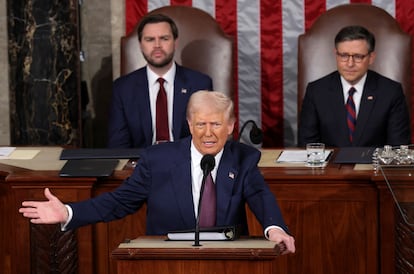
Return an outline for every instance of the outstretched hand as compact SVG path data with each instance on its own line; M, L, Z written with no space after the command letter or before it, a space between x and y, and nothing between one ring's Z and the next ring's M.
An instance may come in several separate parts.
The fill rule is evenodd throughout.
M24 215L22 216L29 218L31 223L38 224L48 224L65 223L68 218L68 212L66 206L55 196L50 192L49 188L45 188L44 193L45 196L48 201L26 201L22 202L22 206L18 211Z
M295 253L295 239L284 231L280 229L276 228L273 228L268 231L268 239L271 241L277 242L281 250L281 254L284 254Z

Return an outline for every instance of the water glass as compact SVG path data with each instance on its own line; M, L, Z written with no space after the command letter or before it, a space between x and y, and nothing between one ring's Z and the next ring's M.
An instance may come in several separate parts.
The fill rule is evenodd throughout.
M306 145L307 157L307 161L306 166L313 167L323 167L325 164L325 144L323 143L310 143Z

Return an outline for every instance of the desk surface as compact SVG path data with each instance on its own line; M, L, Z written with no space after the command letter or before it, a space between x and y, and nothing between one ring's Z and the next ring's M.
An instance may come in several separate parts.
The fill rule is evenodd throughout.
M165 237L145 237L143 236L125 243L121 243L118 248L129 248L127 249L136 248L176 248L189 249L212 248L239 249L246 248L256 248L275 249L276 244L263 238L242 238L232 241L200 241L203 247L197 247L193 246L193 241L173 241L169 240Z
M23 159L24 158L18 159L13 158L11 159L0 159L0 164L3 164L29 170L52 170L56 171L60 170L66 162L66 160L60 160L60 155L63 148L59 147L17 147L15 151L22 152L27 151L32 155L35 151L33 158ZM121 170L129 160L121 159L115 170Z
M59 160L62 151L62 147L18 147L15 151L22 153L26 151L31 154L35 152L33 158L25 159L0 159L0 164L3 164L29 170L60 170L66 162L65 160ZM313 168L306 167L304 163L278 163L276 161L283 149L261 149L262 154L261 159L258 165L262 168L273 167L280 167L304 169L308 170ZM359 164L354 166L353 170L372 170L372 165L363 165ZM122 170L128 161L124 159L120 159L120 163L114 170ZM294 148L285 148L288 149L296 149Z

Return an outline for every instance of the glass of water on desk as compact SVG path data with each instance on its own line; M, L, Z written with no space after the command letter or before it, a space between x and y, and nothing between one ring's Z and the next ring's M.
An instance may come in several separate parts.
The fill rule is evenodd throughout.
M325 166L325 144L323 143L310 143L306 145L307 159L306 166L311 167L321 167Z

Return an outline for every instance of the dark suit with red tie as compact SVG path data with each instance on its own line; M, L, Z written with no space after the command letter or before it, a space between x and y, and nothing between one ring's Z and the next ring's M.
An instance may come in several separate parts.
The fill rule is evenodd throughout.
M109 113L108 136L108 148L142 148L152 145L153 139L153 131L151 114L147 73L147 68L144 67L127 75L121 77L114 81L110 112ZM173 123L172 133L175 141L176 140L190 135L186 119L186 108L188 100L192 93L201 90L212 90L212 81L210 77L201 73L181 66L177 64L174 82Z
M66 228L71 229L84 225L103 221L105 222L121 218L138 210L146 201L147 205L146 230L147 235L163 235L172 230L193 229L196 223L192 193L191 158L191 136L175 142L167 143L152 146L144 150L132 175L119 187L113 192L109 192L88 201L71 204L73 211L73 218ZM260 158L260 152L253 147L233 141L227 141L217 171L216 180L217 209L216 226L233 225L241 225L243 235L247 233L247 225L245 207L246 202L264 228L275 224L288 231L275 198L265 181L257 165Z
M406 101L401 84L368 69L365 85L363 90L352 143L349 139L345 105L343 91L339 72L336 71L320 79L308 84L303 102L299 121L298 146L304 146L308 143L315 142L321 142L330 147L343 147L356 146L381 147L387 144L392 145L410 144L410 119Z

